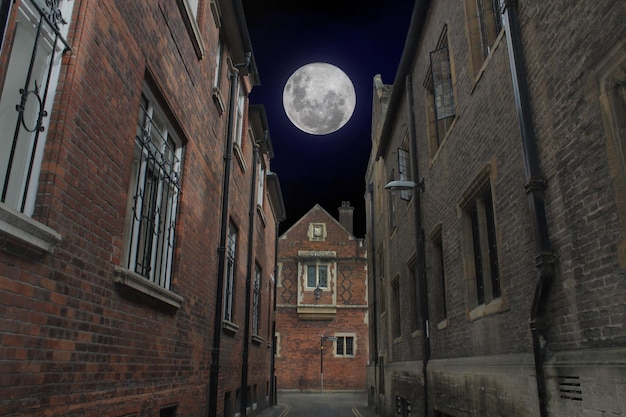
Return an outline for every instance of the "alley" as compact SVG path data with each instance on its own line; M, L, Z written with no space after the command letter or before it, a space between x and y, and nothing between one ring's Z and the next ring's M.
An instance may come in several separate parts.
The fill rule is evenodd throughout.
M279 392L278 397L278 406L265 410L259 417L378 417L367 405L367 398L365 393L351 392L347 393L343 392L339 393L335 392L331 393L308 393L290 392Z

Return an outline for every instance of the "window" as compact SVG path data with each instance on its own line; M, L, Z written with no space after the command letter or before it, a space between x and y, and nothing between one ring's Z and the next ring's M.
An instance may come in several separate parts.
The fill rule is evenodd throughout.
M353 357L355 353L354 336L337 336L336 345L336 356Z
M237 147L241 149L242 144L243 126L244 117L245 93L243 86L239 83L238 93L237 97L236 116L235 134L234 143Z
M398 396L396 396L396 416L399 417L411 417L412 415L411 410L412 406L411 401L410 401L405 398Z
M500 0L464 0L465 10L468 28L468 32L470 47L470 67L474 76L478 75L482 65L492 50L495 42L502 29L502 23L500 9Z
M409 294L410 310L410 315L411 333L420 329L419 322L418 301L420 298L418 290L417 280L419 279L417 272L417 266L414 260L409 266L409 278L410 290Z
M464 208L465 235L468 267L467 271L472 271L475 284L474 292L477 305L487 304L494 299L499 298L501 294L494 211L490 184L488 180L467 203Z
M597 74L599 92L598 96L606 135L606 149L612 189L615 194L615 199L617 206L617 220L620 234L616 243L619 253L626 253L626 72L623 68L626 68L626 40L621 40L611 48L595 70ZM626 257L619 255L618 260L621 268L626 268Z
M379 288L379 298L378 302L380 307L380 313L383 314L386 310L386 294L385 287L386 283L384 278L385 270L385 260L384 249L382 245L378 248L378 266L379 272L378 270Z
M441 227L439 226L432 238L432 247L433 251L432 258L432 274L435 285L436 296L437 306L436 304L437 319L440 321L444 320L447 316L446 291L445 276L444 269L443 248L441 232Z
M149 88L145 87L141 98L133 159L126 227L125 251L126 267L166 290L170 288L174 247L177 211L180 188L182 145L173 128Z
M178 5L182 15L184 23L189 34L198 59L202 59L205 53L199 26L197 20L198 18L199 4L201 0L177 0Z
M1 194L0 201L8 206L29 216L33 213L38 180L48 127L61 65L62 51L71 49L63 37L68 31L68 23L74 2L68 1L51 2L48 6L38 4L45 16L40 14L32 0L19 1L15 25L7 23L7 17L13 2L3 0L0 12L2 27L2 52L9 55L8 63L0 77L4 79L0 101L0 129L4 132L0 139L0 184Z
M281 336L279 332L275 332L274 341L274 353L275 357L281 357Z
M252 329L252 335L259 335L260 316L261 286L261 270L258 264L255 267L254 285L253 298L253 306Z
M409 153L405 146L397 149L397 153L398 159L398 166L399 180L405 181L410 180L410 166ZM400 193L400 198L404 200L411 200L411 190L402 190Z
M431 155L435 154L445 137L450 128L455 117L455 100L452 70L447 37L447 28L445 26L435 50L430 53L430 67L424 85L427 91L428 134L431 151Z
M393 299L392 306L393 310L392 323L392 335L394 339L401 337L401 308L400 304L401 300L399 277L397 277L392 284L392 295Z
M233 318L234 290L235 269L237 237L237 231L233 224L229 224L227 247L227 254L226 271L224 291L224 306L223 319L232 322Z
M177 415L177 405L172 405L170 406L164 407L160 409L159 417L176 417Z
M218 109L220 115L224 113L226 109L223 97L221 91L220 86L221 80L221 76L223 69L223 42L220 36L218 41L216 49L215 62L215 67L213 89L213 98L214 102Z
M310 264L306 266L307 270L307 288L328 288L328 264Z
M265 184L266 170L265 165L262 160L259 163L258 181L257 192L257 206L262 208L264 203L264 195L265 193L264 188Z

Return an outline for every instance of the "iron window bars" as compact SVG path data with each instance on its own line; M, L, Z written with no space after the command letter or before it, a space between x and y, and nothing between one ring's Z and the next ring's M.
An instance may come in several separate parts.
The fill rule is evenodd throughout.
M1 202L24 213L33 204L35 191L31 189L31 180L38 175L37 155L40 150L41 136L45 129L45 118L49 116L47 108L53 76L58 65L58 56L71 49L67 41L61 32L61 25L68 24L63 16L59 0L46 0L44 5L42 1L24 0L19 7L11 54L6 70L5 81L0 102L3 108L13 100L20 101L14 105L17 112L14 117L8 113L0 119L0 128L13 132L12 138L8 136L0 142L0 148L3 154L2 159L5 169L0 172L2 184ZM32 49L29 54L27 45L32 42ZM3 45L5 31L3 26ZM9 9L5 10L8 18ZM4 26L8 24L5 18Z

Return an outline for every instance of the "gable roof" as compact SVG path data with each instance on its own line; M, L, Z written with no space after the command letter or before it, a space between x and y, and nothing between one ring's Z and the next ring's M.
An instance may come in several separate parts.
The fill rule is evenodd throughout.
M286 231L280 236L281 239L286 238L288 234L306 220L306 218L312 215L315 211L320 211L327 217L329 222L333 222L343 230L351 239L355 239L354 235L347 230L336 218L331 215L319 204L315 204L313 207L298 220Z

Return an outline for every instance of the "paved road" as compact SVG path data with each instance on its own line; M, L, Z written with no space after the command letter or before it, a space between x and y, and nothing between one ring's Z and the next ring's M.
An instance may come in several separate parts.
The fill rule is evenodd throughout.
M375 413L367 407L367 399L365 393L339 393L335 392L327 393L310 393L288 392L279 392L278 397L278 406L264 411L260 417L378 417Z

